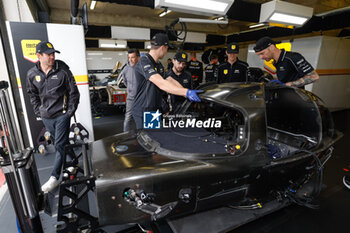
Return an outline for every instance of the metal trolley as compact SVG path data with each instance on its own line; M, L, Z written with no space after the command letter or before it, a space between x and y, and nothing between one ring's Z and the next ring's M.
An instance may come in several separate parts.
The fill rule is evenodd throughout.
M16 213L19 229L22 232L43 232L39 211L42 207L43 199L43 195L40 188L40 183L32 147L24 148L23 138L14 120L14 115L9 97L8 88L8 83L3 80L0 84L0 118L2 135L0 142L0 165L5 175L13 205Z

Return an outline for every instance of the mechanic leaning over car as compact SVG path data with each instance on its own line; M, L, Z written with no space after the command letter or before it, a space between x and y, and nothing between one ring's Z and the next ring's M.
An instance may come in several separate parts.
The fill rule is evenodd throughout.
M204 70L205 76L205 81L206 83L211 82L217 82L217 78L218 60L218 56L216 54L212 54L210 57L210 63L206 66Z
M63 61L55 60L55 53L61 53L54 49L53 45L50 42L44 41L36 45L36 54L39 60L27 73L26 86L30 101L33 106L35 115L41 118L46 128L54 137L55 141L56 155L54 163L53 170L49 179L41 188L43 192L50 192L58 186L63 162L64 150L65 145L68 144L69 139L70 119L74 114L78 106L80 95L73 75L68 66ZM72 156L69 152L68 156Z
M248 68L249 68L247 63L242 61L238 60L239 47L237 43L232 43L228 44L226 52L227 56L227 62L224 63L218 66L218 78L217 83L239 82L245 82L249 81Z
M146 111L154 111L161 110L162 106L162 91L172 94L186 97L191 101L199 102L200 100L197 94L201 90L192 90L182 87L180 83L171 77L164 78L164 68L159 60L163 58L167 52L169 47L169 40L167 35L162 33L157 33L151 40L151 48L149 52L140 58L139 62L136 64L135 68L136 86L137 92L132 109L132 114L136 123L137 130L143 128L143 113Z
M134 101L134 99L137 93L136 86L136 81L134 69L140 57L140 55L139 50L135 49L129 49L128 52L128 62L127 64L122 71L120 75L123 79L125 86L126 84L127 90L126 109L125 113L124 126L124 132L129 131L133 128L134 122L131 109Z
M273 80L269 82L281 84L288 86L304 88L304 86L313 82L319 79L319 75L315 71L314 69L304 57L300 54L296 52L288 52L283 49L277 49L276 44L280 43L273 40L269 37L263 37L256 42L256 46L254 48L255 52L262 60L269 61L274 58L274 65L276 68L277 80Z
M191 52L190 55L191 56L190 60L187 64L187 71L189 71L191 73L193 81L193 88L197 88L203 80L203 63L197 60L195 52Z
M173 67L167 72L165 77L171 77L178 82L185 88L192 89L193 87L193 82L191 74L189 72L185 71L185 67L187 62L188 55L184 52L177 52L174 57L172 61L173 65ZM185 98L181 96L171 95L169 95L170 99L169 104L169 109L171 113L175 113L178 111L182 104L185 100Z

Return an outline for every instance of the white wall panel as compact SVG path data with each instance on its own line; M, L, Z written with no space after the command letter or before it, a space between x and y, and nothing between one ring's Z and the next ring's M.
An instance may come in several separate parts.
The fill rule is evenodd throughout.
M61 53L56 55L56 59L59 59L67 63L76 79L78 87L80 94L80 102L76 114L77 121L81 123L89 132L89 139L93 141L94 139L91 110L90 107L90 101L89 86L87 80L87 70L86 59L85 50L86 52L84 33L83 26L79 25L48 24L47 25L47 32L49 41L54 45L55 49L60 51ZM67 40L67 35L69 35L69 40Z
M128 27L112 26L111 28L112 34L112 38L115 39L120 39L139 40L150 40L150 29L146 28Z

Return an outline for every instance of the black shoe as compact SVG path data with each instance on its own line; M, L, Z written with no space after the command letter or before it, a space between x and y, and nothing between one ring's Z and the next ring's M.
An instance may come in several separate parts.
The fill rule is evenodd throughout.
M345 186L349 189L350 189L350 175L345 175L343 178L343 182Z

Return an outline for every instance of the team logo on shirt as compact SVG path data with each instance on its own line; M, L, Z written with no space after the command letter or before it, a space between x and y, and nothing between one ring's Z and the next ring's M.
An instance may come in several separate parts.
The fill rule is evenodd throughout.
M234 73L240 73L240 71L239 70L235 70Z
M157 111L144 112L143 117L143 128L146 129L160 129L161 127L161 117L159 117L163 114L161 114L158 109Z
M228 75L228 69L224 69L223 73L226 75L227 73Z
M41 81L41 77L38 75L36 75L35 78L36 81L39 82Z

